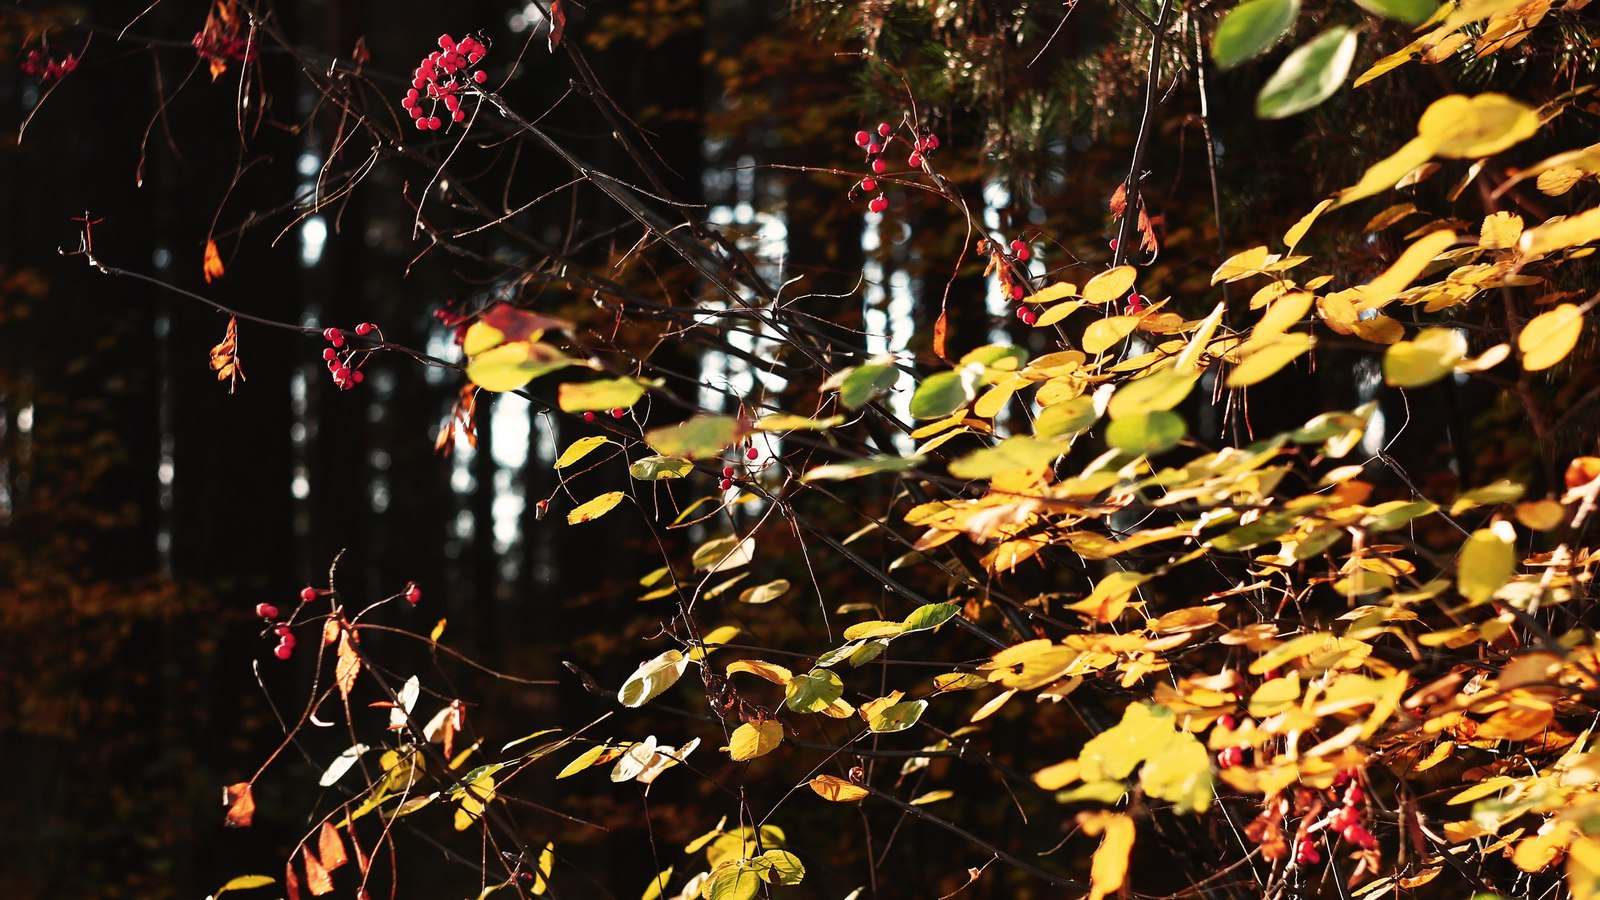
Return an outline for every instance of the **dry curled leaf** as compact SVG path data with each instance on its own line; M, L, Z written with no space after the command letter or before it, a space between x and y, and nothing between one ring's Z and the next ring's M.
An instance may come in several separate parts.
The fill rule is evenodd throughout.
M230 317L223 341L213 347L210 352L210 365L216 372L218 381L226 379L230 381L230 395L234 390L236 382L247 380L242 371L242 366L238 358L237 318Z
M227 808L224 824L228 827L251 827L255 805L253 799L252 786L251 782L242 782L224 787L224 804Z

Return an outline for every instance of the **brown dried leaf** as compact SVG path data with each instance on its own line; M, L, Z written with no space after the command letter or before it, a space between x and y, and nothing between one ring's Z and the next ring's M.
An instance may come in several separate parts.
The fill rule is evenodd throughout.
M255 807L253 799L252 785L249 781L226 786L224 790L224 805L228 807L225 819L225 826L243 828L251 826Z
M355 682L361 667L361 660L354 647L348 630L342 630L339 639L335 677L342 698L347 698Z
M324 821L319 835L318 846L318 853L325 869L330 872L348 863L349 859L344 849L342 840L338 831L331 823Z
M223 341L213 347L210 352L210 365L217 373L217 380L230 379L230 395L234 390L236 382L247 380L242 371L242 366L237 355L237 347L238 343L236 318L230 317Z
M552 53L562 40L566 19L565 13L562 7L562 0L551 0L549 13L550 17L549 49Z

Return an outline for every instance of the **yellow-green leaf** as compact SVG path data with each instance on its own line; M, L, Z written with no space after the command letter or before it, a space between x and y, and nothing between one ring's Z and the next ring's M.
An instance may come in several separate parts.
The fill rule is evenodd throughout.
M658 454L693 459L716 457L742 437L746 429L739 420L726 416L697 416L680 424L652 429L645 434L645 440Z
M632 407L645 393L646 385L632 378L622 378L584 382L568 382L560 385L558 391L558 404L564 412L602 411Z
M1107 407L1110 417L1115 420L1142 413L1169 410L1181 403L1190 393L1198 378L1197 374L1170 368L1124 383L1112 396Z
M1269 377L1311 349L1315 339L1309 334L1293 333L1281 335L1263 346L1258 346L1235 367L1229 375L1226 384L1231 388L1253 385Z
M212 897L219 897L228 892L232 891L247 890L271 885L276 883L276 879L272 876L258 875L243 875L231 879L214 893Z
M1514 529L1507 522L1497 522L1494 526L1476 531L1464 544L1457 565L1457 577L1458 589L1462 596L1475 603L1486 603L1510 578L1514 572L1516 561Z
M1418 122L1418 136L1433 144L1436 155L1450 158L1473 159L1495 155L1532 136L1539 128L1539 118L1533 109L1502 94L1486 93L1470 97L1458 94L1444 97L1431 104Z
M769 753L781 743L785 731L778 720L767 720L757 724L745 723L739 726L731 735L728 750L733 761L746 761Z
M1465 357L1468 349L1466 339L1456 330L1448 328L1429 328L1424 330L1412 341L1401 341L1390 346L1384 357L1383 368L1386 384L1399 387L1417 387L1429 384L1451 373L1457 363Z

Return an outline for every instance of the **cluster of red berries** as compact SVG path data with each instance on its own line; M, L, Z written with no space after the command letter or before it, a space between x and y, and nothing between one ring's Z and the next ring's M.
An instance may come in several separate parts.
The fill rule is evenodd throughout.
M42 85L48 85L59 80L76 69L79 63L78 57L70 53L59 59L50 56L46 51L37 48L26 51L20 64L20 70L24 75L34 78Z
M719 489L725 492L733 488L737 469L735 464L730 463L723 467L721 477L719 481ZM754 463L760 456L758 449L753 446L746 444L741 455L745 464Z
M460 123L466 119L466 111L461 108L461 97L474 85L483 85L489 76L482 70L471 71L482 61L488 51L488 44L472 36L465 36L458 42L448 33L438 39L439 49L426 56L414 71L414 78L401 103L420 130L439 130L444 127L443 119L436 114L441 103L452 122Z
M1225 747L1218 752L1216 759L1219 769L1228 769L1239 765L1243 763L1244 745ZM1237 720L1232 714L1224 714L1216 720L1216 726L1229 731L1237 727Z
M881 213L887 210L889 204L886 194L880 190L877 176L883 175L887 169L887 163L883 156L892 140L893 128L888 122L880 122L873 133L862 129L855 134L855 144L866 152L866 162L871 171L851 192L853 200L858 191L869 194L877 193L868 203L870 212ZM938 137L923 128L907 157L907 165L913 169L921 169L927 156L939 148Z
M296 639L289 624L285 622L276 622L272 627L272 633L277 636L278 642L273 651L276 658L283 660L289 659L296 644ZM276 605L264 602L256 605L255 611L258 616L270 622L278 618L281 612ZM299 599L304 603L314 601L318 593L314 587L306 586L299 592Z
M1365 799L1364 791L1360 784L1355 782L1353 773L1347 771L1340 773L1335 785L1348 783L1343 796L1343 805L1328 816L1326 820L1327 827L1336 831L1348 842L1364 850L1371 850L1377 847L1377 840L1361 822L1361 808Z
M1129 296L1128 301L1123 312L1128 315L1136 315L1143 312L1148 306L1148 299L1136 292L1132 292Z
M626 417L628 410L624 407L616 407L609 411L610 416L615 419L620 419ZM597 417L595 412L591 411L585 411L582 415L584 421L591 423L595 421Z
M358 369L371 352L351 347L347 348L344 333L338 328L331 327L323 330L323 336L331 346L323 350L323 357L335 384L342 390L349 390L364 380L364 374ZM368 322L362 322L353 329L356 335L364 337L376 330L376 326Z
M1032 258L1032 252L1028 243L1019 237L1011 241L1008 246L1009 254L997 244L990 245L987 241L980 244L980 252L994 252L1002 289L1009 301L1020 303L1029 293L1028 287L1025 283L1015 280L1017 276L1008 262L1026 262ZM1038 321L1038 312L1030 307L1018 305L1015 316L1025 324L1031 326Z

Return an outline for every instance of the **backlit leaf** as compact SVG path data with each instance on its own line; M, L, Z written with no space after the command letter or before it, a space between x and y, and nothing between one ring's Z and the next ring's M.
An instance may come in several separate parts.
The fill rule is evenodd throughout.
M1116 301L1124 297L1137 279L1137 271L1132 265L1123 265L1096 275L1085 285L1081 294L1085 302L1093 304L1101 304Z
M500 345L471 357L466 367L466 375L471 382L490 392L505 392L520 389L535 378L574 364L574 360L569 359L552 346L540 342L518 341Z
M320 786L327 787L337 783L361 757L370 747L365 744L358 743L343 751L327 768L320 777L318 782Z
M844 480L882 473L904 471L915 467L925 461L923 456L902 457L898 456L875 456L859 459L853 459L837 463L830 463L818 466L806 472L802 477L803 482L831 480Z
M790 885L802 883L805 873L805 868L798 856L786 850L774 849L768 850L751 860L752 869L766 882L779 885Z
M1355 0L1362 8L1374 14L1410 25L1416 25L1426 20L1439 7L1435 0Z
M1099 900L1122 889L1128 869L1131 851L1136 835L1135 823L1131 817L1123 814L1110 814L1104 822L1102 840L1092 856L1090 873L1091 885L1089 900Z
M1093 396L1082 396L1046 407L1034 419L1034 436L1044 440L1053 440L1078 434L1090 427L1098 418Z
M1429 328L1424 330L1413 340L1394 343L1386 352L1383 362L1383 370L1386 383L1399 387L1420 387L1434 382L1450 374L1457 363L1465 357L1468 348L1466 340L1458 331L1448 328Z
M921 606L911 612L902 623L902 634L935 629L959 615L960 605L955 603L934 603Z
M1526 257L1539 256L1600 239L1600 208L1595 208L1566 218L1550 221L1532 229L1524 231L1519 241L1519 252Z
M1189 394L1197 381L1199 375L1170 368L1125 383L1113 394L1107 407L1107 412L1113 420L1143 413L1169 410L1181 403Z
M619 408L630 408L646 393L646 385L632 377L584 382L565 382L558 387L558 405L565 412L607 411Z
M228 827L248 827L252 825L255 806L253 798L253 788L251 782L242 782L224 787L224 804L227 808L224 825Z
M232 891L247 890L271 885L276 883L276 879L270 876L260 875L243 875L231 879L214 893L212 897L219 897L225 893Z
M678 424L649 430L644 436L650 447L663 456L675 456L690 459L705 459L719 456L730 446L743 437L747 429L739 420L732 417L701 415Z
M901 731L911 727L917 722L927 706L926 699L900 702L872 710L867 717L868 726L871 731L879 733L889 733ZM868 709L863 707L864 713Z
M868 791L843 779L830 775L820 775L813 778L809 783L810 788L824 799L836 802L855 802L868 796Z
M745 589L738 598L740 602L752 604L762 604L770 602L779 598L790 589L790 582L783 579L778 579L762 585Z
M966 404L971 398L968 388L958 371L947 371L932 374L918 386L910 401L910 414L917 419L938 419L949 415Z
M793 677L785 686L785 704L792 710L802 713L816 713L829 706L843 695L843 685L838 675L829 669L816 669L811 672Z
M1160 411L1151 413L1132 415L1112 422L1106 429L1106 442L1124 453L1132 455L1155 455L1170 449L1178 444L1186 434L1186 425L1182 417L1169 411Z
M654 481L687 477L694 469L692 461L682 457L659 455L651 455L632 462L629 466L629 473L632 478L643 481Z
M1282 335L1269 343L1258 347L1241 361L1230 373L1226 383L1229 388L1243 387L1256 384L1275 374L1284 367L1310 350L1315 342L1310 334L1294 333Z
M1463 546L1457 565L1458 573L1457 577L1458 589L1462 596L1475 603L1486 603L1511 577L1516 567L1515 534L1509 523L1501 522L1494 526L1475 531Z
M1418 121L1418 135L1432 144L1436 155L1451 158L1473 159L1495 155L1532 136L1539 128L1539 117L1532 108L1502 94L1486 93L1470 97L1458 94L1447 96L1433 102Z
M1130 315L1117 315L1093 321L1086 327L1082 341L1082 347L1085 352L1091 354L1100 354L1123 340L1137 328L1141 317Z
M208 284L224 275L224 267L219 250L214 240L208 240L204 249L203 270L204 281Z
M900 378L901 373L898 367L890 362L864 364L853 369L841 379L838 388L840 400L847 409L856 409L866 404L879 392L891 389Z
M1012 473L1024 477L1037 476L1049 470L1051 463L1061 455L1063 449L1061 445L1023 436L1014 436L1001 441L998 445L977 450L958 459L949 466L951 476L966 479L984 479Z

